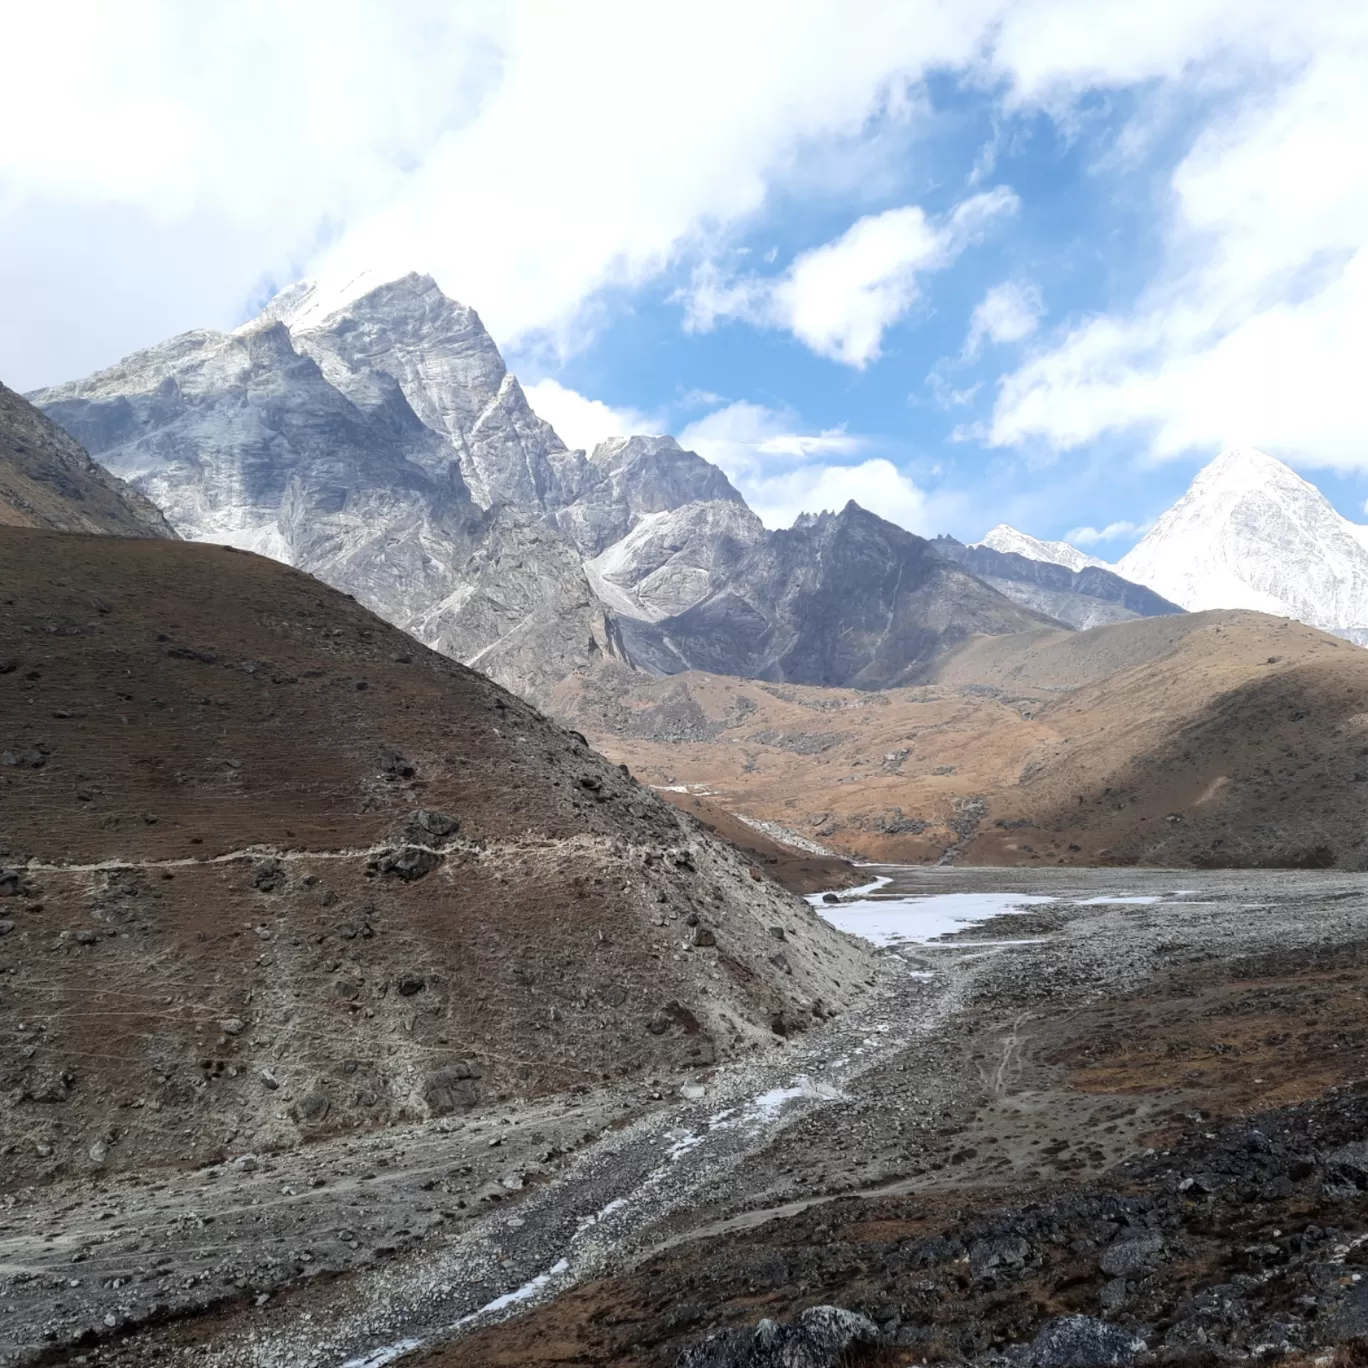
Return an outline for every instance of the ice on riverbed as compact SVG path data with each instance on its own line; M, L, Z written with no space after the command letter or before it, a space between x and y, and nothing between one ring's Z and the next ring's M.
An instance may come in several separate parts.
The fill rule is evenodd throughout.
M788 1102L801 1098L806 1098L824 1101L840 1100L843 1094L830 1085L799 1076L791 1087L772 1089L753 1098L746 1108L744 1115L745 1121L761 1121L773 1118Z
M817 911L834 926L881 945L927 941L999 915L1023 912L1036 905L1056 902L1056 898L1033 894L979 892L878 898L859 897L836 904L823 904L820 895L813 895L809 900ZM871 887L858 893L875 891Z
M457 1322L457 1326L463 1326L481 1316L494 1313L533 1297L555 1277L568 1271L570 1266L568 1260L562 1258L545 1273L536 1276L515 1290L494 1299Z

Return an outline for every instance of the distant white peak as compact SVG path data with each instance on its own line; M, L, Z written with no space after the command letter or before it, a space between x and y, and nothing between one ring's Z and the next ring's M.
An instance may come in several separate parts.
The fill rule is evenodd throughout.
M1059 565L1076 572L1090 566L1105 569L1113 568L1105 561L1089 555L1064 541L1039 539L1024 533L1006 524L999 524L993 528L978 545L1004 553L1021 555L1029 559Z
M1282 490L1297 496L1312 496L1318 500L1325 499L1320 491L1283 462L1252 447L1233 447L1226 449L1199 471L1189 490L1189 497L1216 494L1222 496L1256 490Z

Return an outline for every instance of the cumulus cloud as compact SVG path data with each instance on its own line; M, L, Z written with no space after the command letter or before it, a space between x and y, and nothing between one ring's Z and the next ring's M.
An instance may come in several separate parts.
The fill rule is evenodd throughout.
M1044 309L1038 291L1033 285L1008 281L991 288L974 311L962 355L964 360L972 360L980 355L986 342L1000 344L1020 341L1035 332Z
M550 424L568 447L590 451L600 442L612 437L655 432L663 426L658 419L630 407L614 408L601 401L589 398L549 378L524 386L524 393L533 411Z
M678 436L681 444L721 466L767 527L788 527L801 512L839 511L851 500L912 531L925 532L929 517L927 494L891 462L881 457L853 460L867 450L867 441L840 430L804 432L795 415L747 402L736 402L708 414L686 427Z
M443 0L245 0L229 9L156 0L50 0L6 12L6 49L18 53L0 87L0 220L0 376L21 388L70 377L185 327L236 323L268 284L308 273L429 269L448 292L477 306L501 344L572 346L591 333L603 300L704 259L718 260L781 194L805 203L848 203L853 228L771 279L713 277L717 316L757 317L852 367L873 362L890 322L914 307L941 224L912 207L867 214L909 182L916 140L931 106L919 93L927 71L951 70L1002 112L1043 108L1065 128L1095 92L1133 91L1142 110L1179 93L1201 130L1154 211L1165 234L1159 274L1134 303L1082 321L1018 370L999 391L990 440L1073 448L1123 428L1150 430L1158 456L1237 439L1344 468L1368 462L1358 401L1362 322L1368 302L1368 167L1359 144L1368 119L1368 12L1360 1L1099 0L1082 11L1070 0L867 0L854 7L808 0L699 0L686 14L623 0L574 7L531 0L453 5ZM984 317L978 344L995 337Z
M1146 433L1152 455L1163 458L1230 443L1258 445L1310 464L1351 468L1368 466L1361 398L1362 320L1368 312L1368 165L1361 153L1361 130L1368 125L1368 10L1332 3L1273 15L1221 37L1208 30L1213 7L1198 5L1199 23L1174 29L1188 44L1188 62L1223 51L1222 79L1237 90L1224 101L1171 176L1162 268L1133 306L1087 318L1003 382L991 427L991 441L1003 445L1039 440L1059 450L1079 447L1111 432L1133 429ZM1168 52L1153 59L1169 75L1183 70L1170 37Z
M748 277L728 282L712 262L698 267L687 295L686 327L707 332L719 318L734 317L762 326L787 329L815 353L860 369L879 358L884 331L909 312L919 297L921 275L946 268L995 219L1020 207L1012 190L1000 187L966 199L941 220L932 221L919 206L907 205L860 218L841 237L799 255L785 273L774 278Z

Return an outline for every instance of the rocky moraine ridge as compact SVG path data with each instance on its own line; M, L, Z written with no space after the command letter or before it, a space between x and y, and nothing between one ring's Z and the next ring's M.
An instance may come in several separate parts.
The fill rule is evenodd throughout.
M974 633L1006 634L1061 620L1075 626L1173 608L1107 575L1060 573L1043 590L1021 566L986 570L854 506L768 532L721 470L668 437L633 435L572 451L532 409L474 310L448 299L428 276L408 275L346 299L304 282L282 291L257 318L230 333L198 330L173 338L98 373L30 396L108 468L158 505L181 536L256 550L316 574L423 641L534 699L545 699L556 679L609 655L659 674L698 669L792 682L875 687L910 681L937 654Z

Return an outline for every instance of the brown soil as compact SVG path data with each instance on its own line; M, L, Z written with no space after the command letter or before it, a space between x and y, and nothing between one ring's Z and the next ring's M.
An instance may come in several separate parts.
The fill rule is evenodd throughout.
M1230 611L1131 621L1080 633L1047 630L972 641L945 658L931 686L877 692L809 688L696 674L646 680L614 667L565 684L555 706L607 753L653 784L697 786L718 806L782 825L839 851L875 861L1109 865L1368 867L1360 785L1368 781L1368 652L1313 629L1258 613Z
M866 954L737 854L492 681L424 648L313 578L263 558L205 545L5 529L0 537L0 863L0 1032L12 1046L0 1061L0 1186L294 1145L301 1139L650 1071L694 1070L845 1005L868 975ZM796 927L777 966L770 923ZM458 819L458 830L414 819L423 810Z

